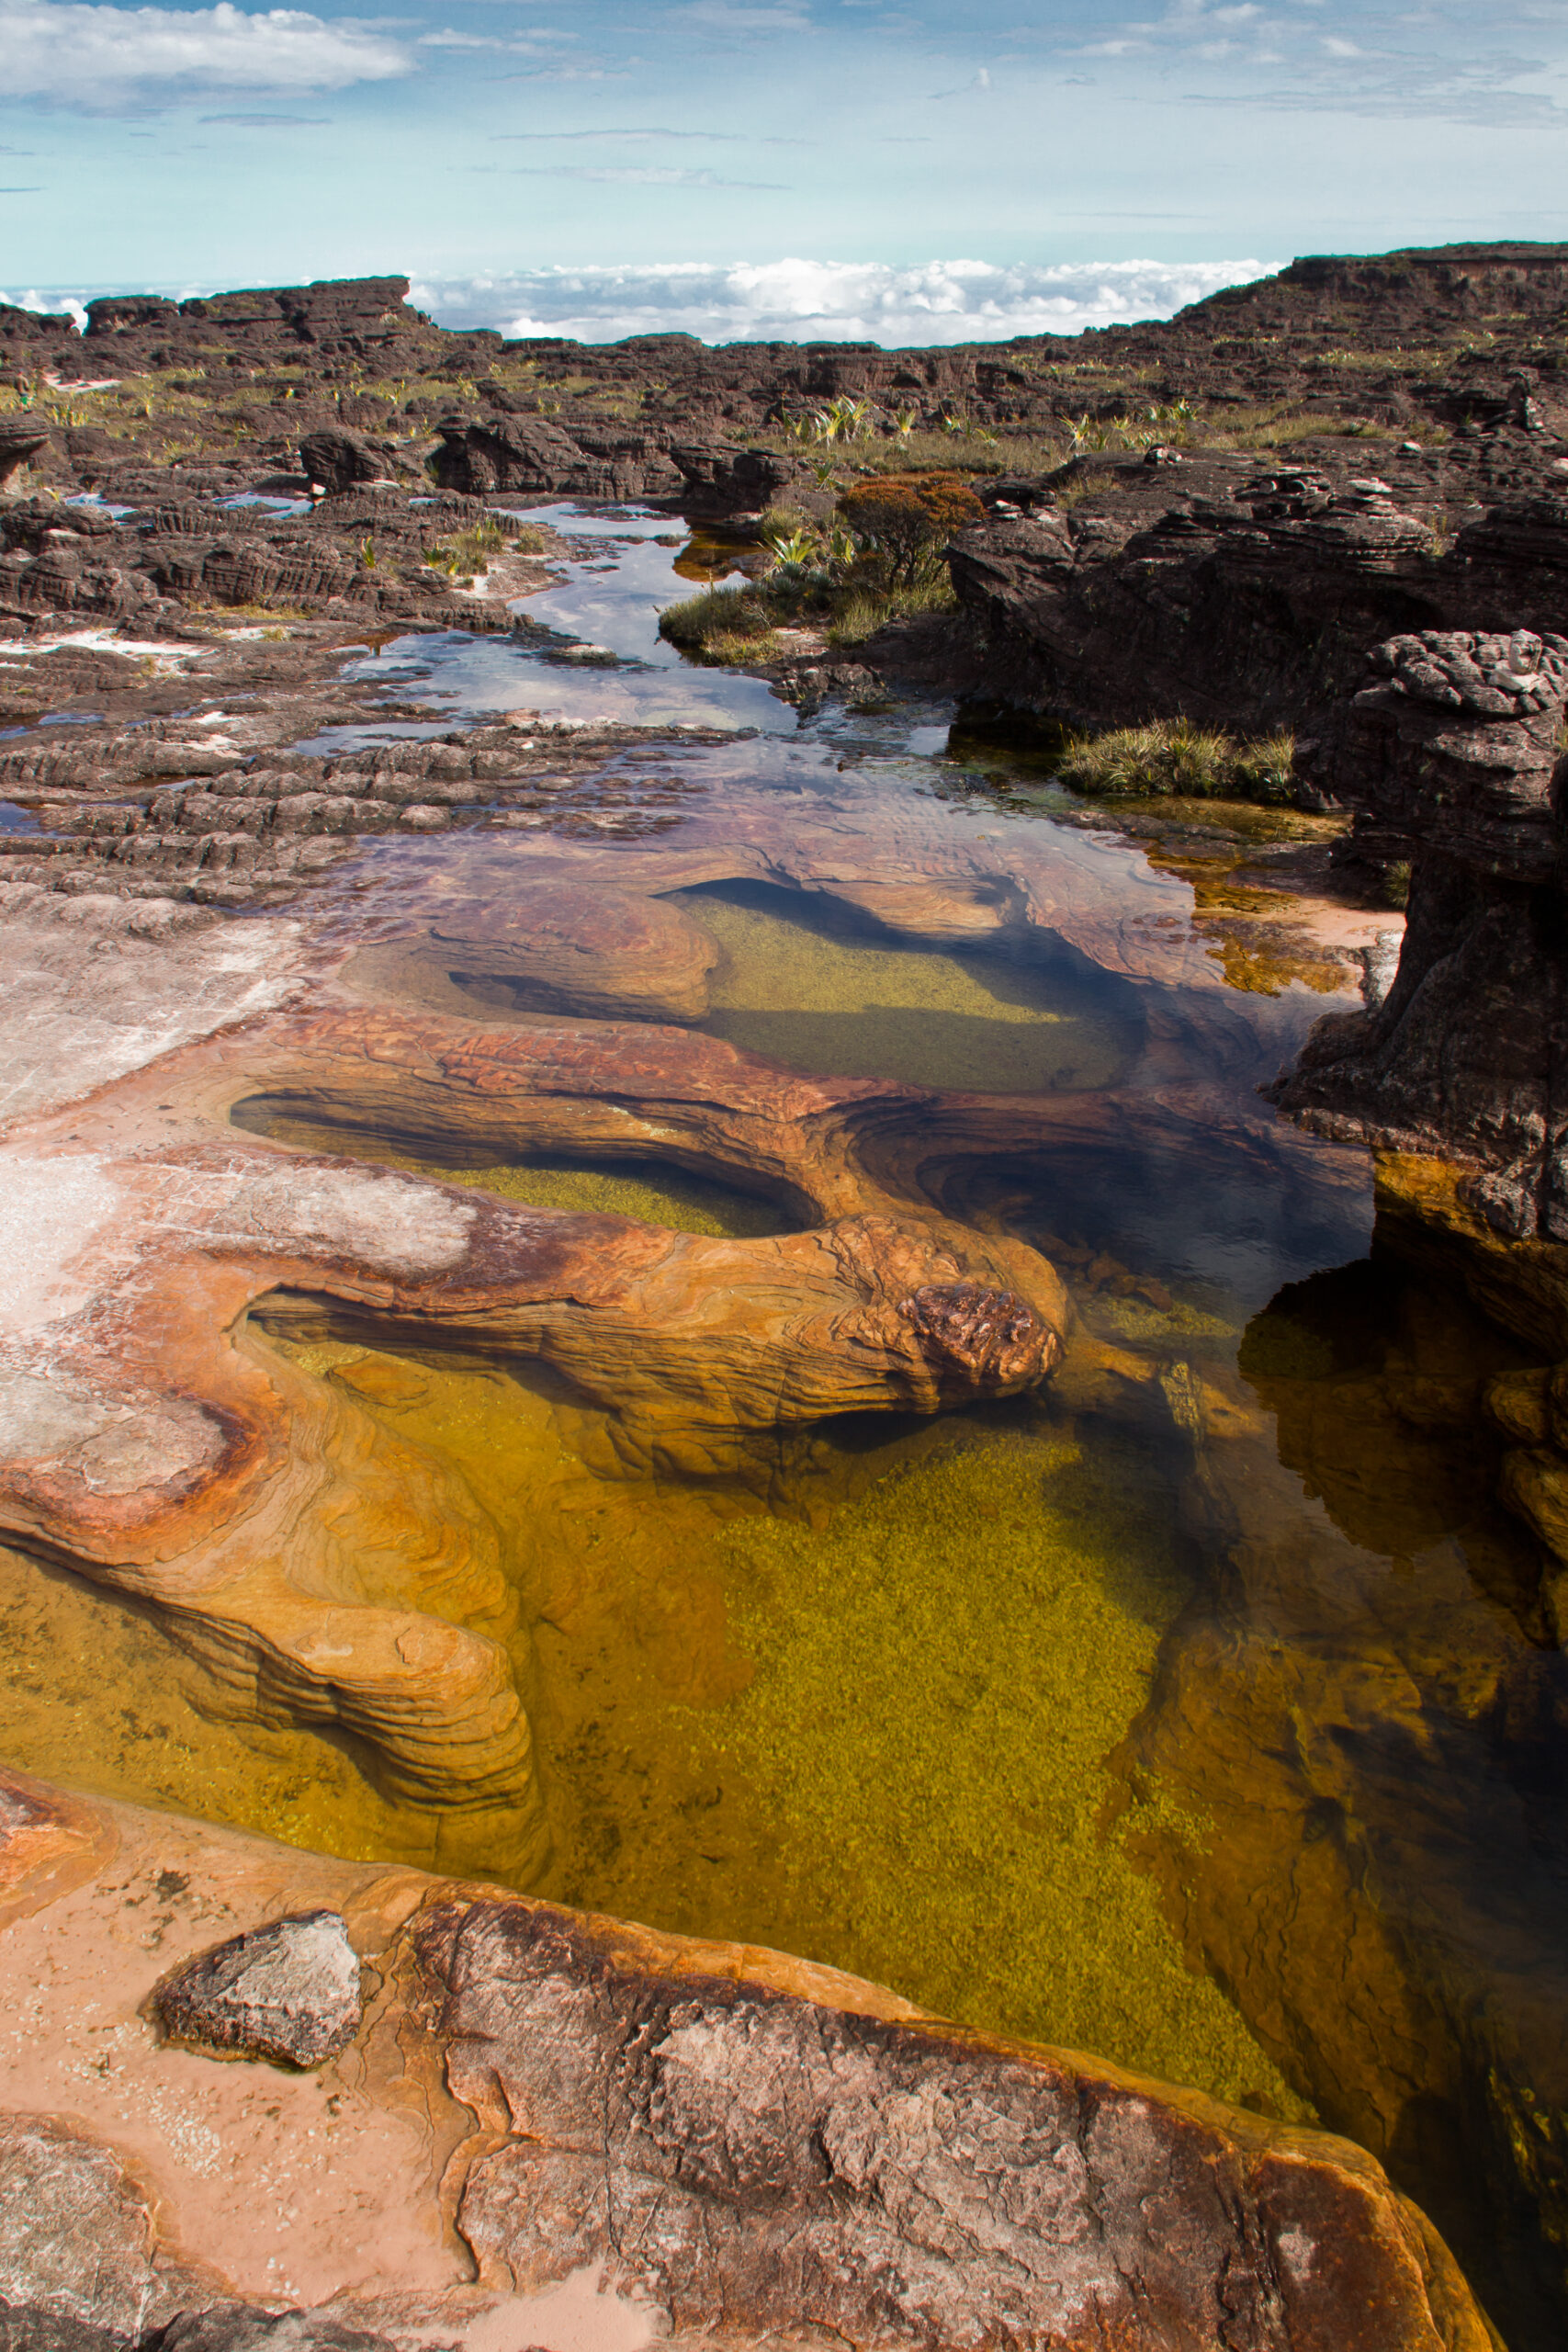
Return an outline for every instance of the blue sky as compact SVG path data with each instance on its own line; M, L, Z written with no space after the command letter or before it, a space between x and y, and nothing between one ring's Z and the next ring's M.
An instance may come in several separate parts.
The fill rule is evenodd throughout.
M1146 312L1295 253L1487 237L1568 237L1568 8L1562 0L1404 6L1332 0L1175 0L1162 11L1051 0L413 0L387 14L0 1L0 286L7 292L205 288L402 268L446 316L658 322L664 312L856 318L957 300L982 284L990 332L1014 332L1055 266L1057 291ZM929 264L985 264L989 276L931 287ZM1096 280L1092 266L1134 258L1168 274ZM807 275L739 286L735 267L786 265ZM595 272L550 309L561 271Z

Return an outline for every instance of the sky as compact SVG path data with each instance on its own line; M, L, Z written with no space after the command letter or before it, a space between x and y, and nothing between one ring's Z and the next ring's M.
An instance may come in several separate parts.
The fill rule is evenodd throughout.
M442 322L604 337L679 325L713 340L765 334L940 342L1152 317L1301 254L1495 238L1568 239L1568 0L1477 0L1417 7L1359 0L1181 0L1145 16L1136 0L407 0L392 13L0 0L0 294L36 304L139 289L180 293L400 271Z

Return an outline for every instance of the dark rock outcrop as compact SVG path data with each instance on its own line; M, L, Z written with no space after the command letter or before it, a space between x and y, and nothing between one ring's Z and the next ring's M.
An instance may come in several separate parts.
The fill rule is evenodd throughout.
M1357 811L1345 857L1381 871L1409 863L1409 922L1397 975L1381 1007L1321 1022L1272 1099L1320 1132L1388 1149L1455 1157L1470 1169L1462 1191L1500 1232L1568 1240L1568 922L1564 922L1562 721L1568 680L1568 640L1518 629L1509 637L1435 631L1390 639L1371 658L1377 680L1355 696L1311 756L1312 778Z
M358 1963L343 1918L333 1912L321 1910L288 1917L230 1940L187 1962L162 1981L152 1999L156 2015L169 2038L216 2052L308 2069L335 2056L353 2040L363 2018Z
M365 436L344 426L322 427L302 437L299 446L300 467L310 481L339 493L359 484L387 479L390 469L385 452L374 447Z
M445 487L472 493L504 492L616 499L676 497L684 479L669 454L663 434L574 420L571 431L541 415L490 416L474 423L457 416L441 421L442 446L434 461L436 479Z
M1543 464L1515 449L1491 451L1514 487L1533 475L1537 494L1495 501L1487 464L1414 453L1386 463L1393 483L1318 442L1308 464L1262 469L1247 458L1201 451L1170 464L1077 458L1043 481L993 498L992 518L958 537L949 553L953 581L971 631L971 684L976 694L1059 721L1089 727L1187 716L1242 735L1284 726L1314 736L1330 725L1336 704L1358 689L1371 644L1427 630L1549 631L1561 620L1568 506ZM1444 544L1441 519L1456 503L1472 517Z
M21 468L49 446L50 435L43 424L29 417L0 420L0 490L4 489Z

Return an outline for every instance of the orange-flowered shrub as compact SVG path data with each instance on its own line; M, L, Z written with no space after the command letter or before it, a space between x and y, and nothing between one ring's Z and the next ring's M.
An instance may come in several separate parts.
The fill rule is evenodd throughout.
M839 512L859 545L881 556L890 584L908 585L934 567L942 548L960 531L985 516L980 501L958 474L942 473L922 475L893 475L859 481L839 500Z

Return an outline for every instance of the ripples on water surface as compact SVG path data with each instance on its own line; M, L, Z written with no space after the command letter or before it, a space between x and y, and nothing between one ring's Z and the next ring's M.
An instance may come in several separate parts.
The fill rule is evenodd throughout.
M1545 1642L1530 1544L1494 1501L1497 1453L1473 1407L1477 1375L1524 1360L1444 1287L1373 1250L1370 1171L1325 1148L1260 1145L1255 1091L1325 1007L1305 988L1244 1002L1183 960L1185 899L1130 844L998 810L947 760L940 712L802 722L760 682L683 666L654 633L657 606L682 593L664 519L554 510L539 519L602 541L528 616L620 660L575 669L540 641L404 639L360 666L461 716L502 710L729 729L728 742L660 753L705 786L694 823L618 851L490 831L372 848L350 879L390 878L411 920L448 894L502 897L537 869L676 893L721 948L707 1032L806 1073L889 1078L950 1094L1061 1098L1061 1128L1028 1148L948 1150L932 1159L935 1207L1033 1242L1063 1269L1088 1330L1139 1371L1067 1406L1055 1393L921 1423L884 1417L829 1426L730 1481L628 1475L604 1418L542 1380L333 1340L292 1351L354 1394L384 1429L454 1464L502 1533L528 1641L520 1678L536 1730L555 1849L541 1892L673 1929L771 1943L883 1980L933 2008L1360 2133L1434 2209L1524 2344L1543 2342L1529 2234L1496 2215L1483 2174L1504 2163L1443 2013L1500 2000L1562 1940L1562 1657ZM341 1749L285 1728L241 1734L207 1719L200 1683L133 1610L28 1566L3 1622L25 1761L353 1854L400 1851L399 1821ZM972 843L1057 897L1060 924L936 940L873 918L821 879L803 894L756 849L782 808L842 840L847 874L878 838L896 883L899 835ZM704 1234L778 1232L793 1216L717 1170L560 1155L493 1169L309 1118L296 1103L278 1139L418 1166L538 1205L609 1211ZM1203 1384L1229 1417L1223 1442L1194 1442ZM1122 950L1174 924L1168 975Z

